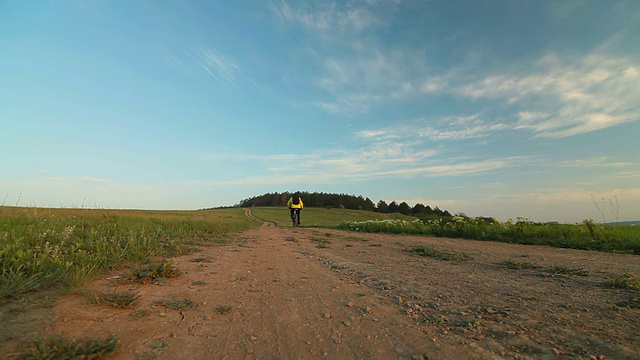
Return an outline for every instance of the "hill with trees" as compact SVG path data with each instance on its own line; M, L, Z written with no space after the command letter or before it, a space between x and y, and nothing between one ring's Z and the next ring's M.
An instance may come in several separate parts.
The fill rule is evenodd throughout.
M423 218L448 217L453 216L446 210L441 210L437 206L433 208L419 203L411 207L404 201L399 204L395 201L388 203L381 199L376 203L367 197L353 195L316 192L311 193L307 192L298 192L303 201L305 206L312 207L339 208L357 210L365 210L383 213L400 213L407 215ZM286 206L287 202L294 193L286 192L281 193L274 192L248 198L240 201L235 207L254 207Z

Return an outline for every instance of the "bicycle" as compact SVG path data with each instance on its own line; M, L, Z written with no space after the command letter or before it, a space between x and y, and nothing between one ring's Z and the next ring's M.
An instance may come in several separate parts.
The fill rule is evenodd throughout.
M300 216L300 209L293 209L293 211L291 215L292 223L293 223L293 227L298 227L300 224L300 220L299 222Z

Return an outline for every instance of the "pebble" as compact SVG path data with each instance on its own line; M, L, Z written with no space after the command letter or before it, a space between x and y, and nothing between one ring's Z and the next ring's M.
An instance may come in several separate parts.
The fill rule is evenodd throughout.
M323 313L322 316L322 318L326 319L330 319L331 317L330 313Z

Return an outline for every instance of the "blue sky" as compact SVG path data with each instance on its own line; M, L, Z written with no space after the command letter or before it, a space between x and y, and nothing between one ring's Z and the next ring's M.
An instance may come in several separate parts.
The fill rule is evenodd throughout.
M38 1L0 0L0 191L4 205L161 209L193 209L234 204L242 199L267 192L304 190L362 195L373 200L417 202L473 216L494 216L502 220L523 216L533 220L573 222L589 218L610 220L640 220L640 5L638 1L387 0L337 1Z

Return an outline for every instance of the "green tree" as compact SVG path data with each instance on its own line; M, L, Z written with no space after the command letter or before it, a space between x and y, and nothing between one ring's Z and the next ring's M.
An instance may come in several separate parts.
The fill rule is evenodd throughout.
M377 209L375 209L379 212L384 213L388 212L388 207L387 203L383 200L379 200L379 201L377 204Z
M398 209L399 212L405 215L411 215L411 207L404 201L399 204Z

